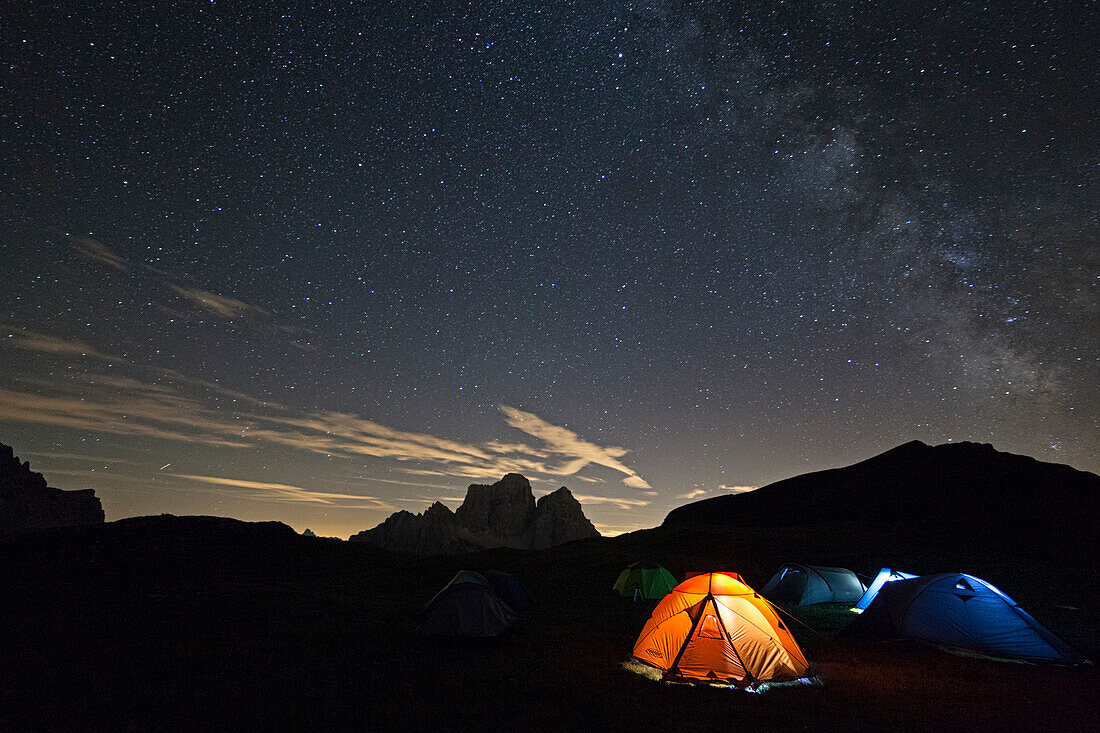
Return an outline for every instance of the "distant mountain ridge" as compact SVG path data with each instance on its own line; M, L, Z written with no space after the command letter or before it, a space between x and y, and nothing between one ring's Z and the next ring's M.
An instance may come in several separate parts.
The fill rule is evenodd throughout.
M747 493L706 499L676 508L665 517L664 526L699 524L752 527L782 527L827 523L903 523L928 527L931 533L947 526L954 531L1025 536L1033 541L1040 535L1065 547L1089 547L1097 527L1100 478L1094 474L1024 456L998 451L988 444L964 442L930 446L914 440L850 466L809 473L776 482Z
M20 534L38 529L104 523L105 515L100 501L90 489L68 491L49 487L43 475L30 470L29 463L20 461L14 454L14 448L0 443L0 537Z
M495 547L526 549L543 549L574 540L601 536L584 514L581 505L565 486L535 501L529 480L519 474L511 473L492 485L470 485L462 505L454 512L440 502L436 502L420 515L405 511L397 512L375 527L352 536L349 541L366 542L394 551L422 555L465 553Z

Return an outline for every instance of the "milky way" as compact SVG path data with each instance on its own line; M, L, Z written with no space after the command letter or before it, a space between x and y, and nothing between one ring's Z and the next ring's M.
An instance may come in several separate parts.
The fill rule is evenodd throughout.
M517 469L542 493L567 484L605 533L655 525L676 504L861 459L909 439L990 441L998 448L1098 471L1100 354L1097 73L1093 43L1100 33L1092 3L946 4L913 12L907 3L666 3L440 4L208 3L20 9L4 20L0 198L5 285L0 364L0 437L61 488L95 487L110 517L165 511L270 518L345 536L395 511L460 498L465 485Z

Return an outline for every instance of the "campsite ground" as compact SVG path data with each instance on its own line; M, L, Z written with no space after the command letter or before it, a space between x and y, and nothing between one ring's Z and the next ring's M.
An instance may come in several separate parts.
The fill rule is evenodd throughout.
M847 612L829 607L799 612L811 629L793 623L793 631L825 683L821 686L774 689L758 695L716 688L655 682L622 668L653 603L633 603L609 592L619 569L644 556L665 564L678 576L689 570L735 570L757 587L785 560L845 565L869 574L885 563L922 573L957 568L990 579L1047 625L1094 659L1097 652L1097 577L1090 557L1074 568L1053 559L980 551L965 564L948 541L933 549L888 527L838 533L835 527L780 530L657 529L618 538L583 541L540 552L497 550L464 557L408 558L349 543L299 537L272 526L162 518L81 530L55 531L0 546L0 626L11 631L0 658L0 718L7 728L82 728L331 727L364 729L707 730L736 721L738 728L871 729L1041 729L1088 724L1100 713L1100 678L1095 667L1036 666L955 655L921 645L859 643L831 638ZM418 610L459 568L510 570L522 576L534 604L529 620L502 638L485 643L430 641L415 634Z

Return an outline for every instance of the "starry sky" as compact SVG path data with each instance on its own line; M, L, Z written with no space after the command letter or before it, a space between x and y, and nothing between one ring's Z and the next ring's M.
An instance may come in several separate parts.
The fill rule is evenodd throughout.
M538 495L567 485L606 535L657 525L672 506L866 458L908 440L992 442L996 448L1100 471L1100 224L1097 210L1100 149L1097 3L575 2L542 3L194 2L21 3L0 25L0 264L5 274L0 313L0 438L59 488L95 488L110 519L168 512L273 519L343 538L401 509L420 512L437 499L456 507L469 483L491 483L509 470L526 474Z

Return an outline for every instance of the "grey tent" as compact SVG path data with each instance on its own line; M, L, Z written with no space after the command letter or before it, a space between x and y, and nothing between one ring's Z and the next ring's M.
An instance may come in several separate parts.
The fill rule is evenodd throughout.
M883 639L914 638L945 646L999 657L1038 661L1077 663L1084 658L1024 611L1010 598L990 583L974 576L960 573L945 573L893 581L885 584L866 610L842 632L845 636Z
M774 575L761 590L761 594L773 601L803 605L834 602L841 603L853 603L859 600L866 589L862 582L850 569L792 564L786 564Z
M421 633L431 636L466 637L498 637L517 620L517 616L503 603L490 582L479 573L471 571L460 571L427 605L420 626Z

